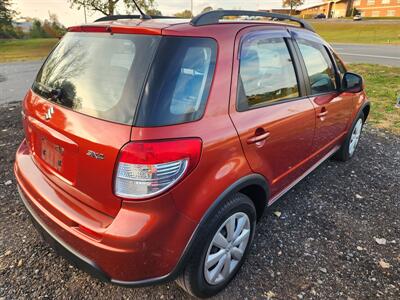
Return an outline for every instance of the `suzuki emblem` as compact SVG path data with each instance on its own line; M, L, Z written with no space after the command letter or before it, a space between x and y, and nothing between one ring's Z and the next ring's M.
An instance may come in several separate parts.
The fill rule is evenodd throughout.
M50 120L51 119L53 114L54 114L54 109L53 107L49 107L49 108L46 114L45 113L45 118L46 120Z

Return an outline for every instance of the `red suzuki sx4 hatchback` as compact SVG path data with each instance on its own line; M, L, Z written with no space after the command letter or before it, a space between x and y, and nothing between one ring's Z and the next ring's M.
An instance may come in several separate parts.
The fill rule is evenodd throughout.
M345 161L354 155L370 107L361 77L349 72L330 46L317 35L307 23L293 17L262 12L218 10L206 13L189 20L142 16L114 16L102 18L92 24L70 28L45 61L24 100L22 114L26 137L16 153L15 172L21 197L37 229L56 250L83 269L106 281L125 286L144 286L176 279L180 286L194 296L209 297L221 291L237 273L250 250L257 223L265 209L329 157Z

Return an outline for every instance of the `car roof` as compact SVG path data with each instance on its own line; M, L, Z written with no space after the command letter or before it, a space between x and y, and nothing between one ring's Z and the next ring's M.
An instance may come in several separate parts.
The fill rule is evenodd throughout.
M206 33L212 28L218 28L228 30L239 31L244 28L251 26L260 25L278 27L288 27L302 29L302 28L286 22L257 20L222 20L218 23L199 26L193 26L191 23L191 19L187 19L166 17L166 18L159 17L159 18L145 20L134 18L136 19L122 19L99 21L83 25L70 27L68 31L86 31L90 32L95 31L102 31L101 27L106 31L107 27L109 32L120 33L135 33L169 35L173 32L179 35L187 35L191 33L195 34L196 36L201 33ZM208 35L212 36L215 35L211 33Z

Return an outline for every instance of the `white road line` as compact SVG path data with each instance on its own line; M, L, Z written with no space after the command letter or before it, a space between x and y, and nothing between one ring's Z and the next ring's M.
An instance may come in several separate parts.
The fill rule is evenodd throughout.
M350 53L340 52L338 53L342 55L355 56L365 57L378 58L389 59L400 60L400 57L381 56L377 55L360 54Z

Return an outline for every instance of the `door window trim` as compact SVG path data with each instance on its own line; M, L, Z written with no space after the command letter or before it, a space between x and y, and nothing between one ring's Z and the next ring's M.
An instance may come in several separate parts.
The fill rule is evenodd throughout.
M320 42L316 39L312 39L307 36L301 36L296 33L292 35L293 45L296 51L303 73L303 78L305 82L308 97L316 97L340 92L340 84L338 86L338 79L340 76L337 70L336 63L332 59L333 57L325 43ZM298 43L298 39L303 39L308 41L314 43L318 44L324 48L326 53L325 53L327 57L331 63L335 74L336 89L328 92L313 94L311 91L311 85L307 70L304 59L301 53ZM339 82L340 83L340 79Z
M238 97L238 93L236 91L235 108L237 112L244 112L252 110L281 104L293 101L304 100L309 96L307 94L306 83L304 80L304 75L302 70L299 66L299 59L296 53L294 48L292 39L288 31L275 31L262 30L251 32L243 36L240 40L237 61L239 65L237 77L237 83L236 90L239 86L240 74L240 57L242 52L242 48L245 41L254 36L258 36L262 37L265 33L265 40L276 38L282 38L284 41L289 53L291 59L295 74L298 88L299 96L297 97L287 98L271 102L267 102L261 103L245 109L239 109L238 103L239 101Z
M337 90L340 92L342 89L342 80L340 74L342 74L338 65L335 57L340 60L340 58L333 50L328 47L325 46L327 52L334 66L336 78L337 78ZM346 66L341 62L342 63L345 70L347 72ZM344 76L344 73L343 74Z

